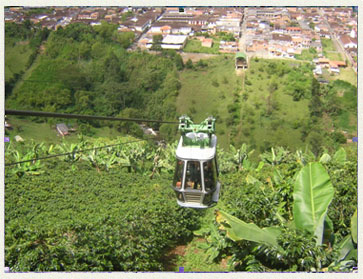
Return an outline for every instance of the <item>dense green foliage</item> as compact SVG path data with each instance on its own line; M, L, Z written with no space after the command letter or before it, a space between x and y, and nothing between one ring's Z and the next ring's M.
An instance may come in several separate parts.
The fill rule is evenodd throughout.
M117 32L117 26L103 21L101 25L92 27L84 24L72 24L51 33L45 45L45 53L41 55L39 61L29 75L29 78L20 84L11 97L7 99L7 107L12 108L64 112L72 112L113 116L128 113L122 111L128 108L133 108L135 116L142 118L165 119L176 119L175 98L180 87L178 79L178 73L184 66L180 56L174 51L166 51L158 56L142 52L127 53L126 49L133 40L133 33Z
M103 22L98 26L91 26L83 24L72 24L51 33L44 45L43 52L26 74L26 80L15 83L7 83L7 92L14 92L6 100L7 108L25 109L90 114L171 120L182 114L189 114L197 121L211 115L216 116L220 129L217 129L222 146L237 145L246 142L257 150L256 154L261 153L273 146L279 145L293 149L309 146L316 155L322 152L324 147L336 146L344 142L344 138L350 138L356 135L356 88L346 82L337 80L328 85L319 85L313 77L311 65L307 63L276 60L254 59L250 60L249 69L241 76L235 76L233 56L221 55L213 59L199 61L195 63L188 61L185 68L181 57L176 51L162 51L156 55L138 51L132 52L125 51L133 40L133 33L118 32L116 25ZM7 25L6 32L7 38L13 36L29 40L28 30L25 23L18 30L12 25ZM172 126L154 124L153 128L160 128L163 139L174 140L175 130ZM140 129L119 124L116 128L120 131L140 135ZM91 127L82 122L82 132L92 134ZM90 125L101 126L99 122L93 121Z
M60 160L42 162L37 165L32 163L39 169L37 173L25 169L24 175L15 175L12 166L6 169L5 211L6 235L6 265L15 271L36 271L63 270L84 271L129 270L136 271L164 269L162 260L166 249L191 237L200 214L192 210L179 208L174 199L174 194L169 187L171 177L167 172L151 180L140 172L140 168L147 160L143 154L139 155L142 145L120 147L110 154L110 149L96 152L91 159L92 152L82 155L78 154L66 156ZM138 173L129 173L128 168L107 164L117 153L128 152L127 158ZM25 152L36 154L54 153L53 149L40 145L32 147L23 147ZM54 146L55 152L78 150L80 145L68 145ZM6 150L11 158L11 149ZM108 158L104 158L102 154L108 154ZM127 166L127 161L122 164Z
M27 19L23 24L18 24L10 22L5 24L5 70L5 92L7 97L11 93L17 81L21 78L24 73L33 63L38 54L40 46L44 40L46 40L50 32L47 28L42 28L38 25L34 25Z
M282 146L295 150L308 146L317 155L323 151L324 147L332 150L356 134L357 98L357 88L347 82L336 80L327 85L321 84L313 77L311 64L295 61L281 60L251 59L248 69L240 76L235 74L233 58L220 56L212 59L202 60L196 63L186 62L186 69L180 74L181 86L180 94L177 99L177 111L181 114L189 114L193 119L200 120L211 114L217 118L217 134L220 144L225 148L231 145L238 146L245 142L256 149L256 153L262 153L274 146ZM198 97L194 96L198 91Z
M312 61L313 59L318 57L318 56L317 52L315 48L308 48L310 49L306 49L302 50L301 54L296 54L295 57L296 59L301 60L305 60Z
M194 63L189 59L185 66L180 55L174 51L162 51L155 56L142 51L129 52L125 49L133 42L134 33L116 31L118 26L104 22L98 26L72 24L50 33L26 21L23 25L5 24L7 54L21 47L23 52L21 67L8 79L9 67L6 67L6 108L167 120L176 119L177 114L190 114L196 122L212 114L217 118L217 135L225 150L218 151L222 190L218 208L243 221L263 236L259 228L279 227L279 235L273 240L274 248L265 243L252 243L245 240L234 242L214 224L209 211L198 211L179 208L169 187L174 166L175 143L157 147L140 142L77 153L76 151L133 140L80 139L55 145L11 142L5 146L5 163L69 152L67 156L47 161L32 161L5 168L5 264L15 271L75 270L79 271L128 270L137 271L165 270L165 252L179 243L189 240L193 234L206 240L197 247L205 252L205 260L210 263L230 258L229 270L256 271L349 271L358 263L352 254L342 255L341 250L352 250L356 248L355 224L352 218L357 207L357 165L356 150L349 145L339 149L351 136L356 135L357 123L357 87L347 82L338 80L322 86L312 75L312 66L307 63L254 58L250 62L249 69L240 76L235 75L233 56L224 55ZM313 232L290 224L295 220L293 191L297 175L305 165L318 161L325 167L335 192L327 211L323 245L319 242ZM117 131L142 137L142 132L137 124L128 122L116 122L108 124ZM173 143L176 133L176 125L155 125L163 138ZM88 123L79 121L79 132L90 135L95 132L90 125L98 127L106 124L96 121ZM199 224L202 215L211 222ZM156 37L154 42L156 48L161 38ZM21 132L20 126L14 132Z
M177 244L184 243L194 235L205 237L205 241L196 247L205 251L205 261L212 263L226 257L230 259L229 270L260 271L305 271L318 270L347 271L356 265L356 260L348 260L342 266L340 258L352 259L349 255L342 255L339 242L354 249L355 244L348 239L351 233L351 219L357 207L357 165L355 149L340 149L334 153L316 157L310 152L305 153L298 151L294 153L280 147L261 154L259 162L252 159L253 150L244 145L239 149L219 150L219 164L222 193L217 207L248 223L253 223L260 227L280 227L281 232L276 241L281 250L276 250L263 244L256 244L246 241L233 242L213 224L211 210L201 211L179 208L169 187L173 170L175 144L165 147L158 147L140 142L79 153L72 152L119 142L102 139L92 142L81 138L78 144L65 143L54 146L15 143L6 145L6 162L45 156L58 153L71 152L67 156L45 161L38 161L5 168L5 247L6 265L17 271L76 270L164 270L168 264L164 253ZM303 166L318 160L327 169L335 194L328 211L330 235L324 235L324 245L317 245L314 235L286 224L293 219L293 192L296 176ZM207 212L203 222L200 218ZM332 246L326 247L325 240Z
M299 229L298 225L292 226L287 224L293 220L300 222L293 210L294 199L293 195L296 176L302 166L316 160L313 154L293 153L285 151L279 160L269 162L264 159L265 163L262 168L243 168L237 173L223 177L222 182L224 186L222 194L223 205L222 209L247 223L252 223L261 228L279 228L280 235L276 237L279 249L270 247L264 243L256 244L244 240L233 243L233 248L227 249L232 256L234 266L237 270L260 271L278 270L283 271L303 271L350 270L357 263L351 262L339 265L341 247L339 243L351 232L350 227L351 219L357 207L357 169L356 154L351 154L349 159L346 158L345 152L342 148L336 152L334 156L330 156L326 153L320 160L328 172L334 189L334 197L328 209L324 235L324 243L321 245L311 231ZM252 239L257 239L257 233L263 234L257 230ZM308 218L307 214L299 216L303 218ZM272 156L264 153L263 158ZM344 186L340 183L340 179L344 180ZM248 231L242 231L244 236ZM266 235L272 232L266 231ZM319 175L314 178L321 178Z

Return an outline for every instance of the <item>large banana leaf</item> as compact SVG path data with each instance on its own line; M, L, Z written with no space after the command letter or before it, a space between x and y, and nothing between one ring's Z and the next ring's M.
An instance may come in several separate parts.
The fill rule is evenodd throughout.
M278 249L278 250L282 251L282 248L278 245L277 240L278 236L281 234L281 230L277 227L264 228L262 229L252 223L247 223L237 218L222 211L217 211L216 221L221 225L220 229L226 230L227 234L227 237L235 241L246 240L255 242L266 245L271 246Z
M340 148L334 155L333 157L334 161L336 161L338 163L343 164L346 160L346 152L344 148Z
M339 244L337 250L339 254L338 259L340 261L353 259L357 257L357 249L354 248L354 243L353 245L352 237L349 235L347 235Z
M294 199L293 208L295 227L302 230L304 229L314 234L317 238L317 245L322 244L324 226L324 222L328 207L332 200L334 194L334 190L328 173L320 163L314 162L316 163L310 163L301 169L296 178L293 195Z

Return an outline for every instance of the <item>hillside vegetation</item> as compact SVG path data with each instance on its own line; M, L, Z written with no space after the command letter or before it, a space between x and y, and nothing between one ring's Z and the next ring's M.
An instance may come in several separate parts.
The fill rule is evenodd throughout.
M50 32L48 29L43 29L38 25L34 25L28 20L22 24L10 23L5 23L5 92L7 97L11 93L15 85L22 77L25 72L33 63L39 52L39 49L43 41L46 40Z
M178 71L183 65L182 58L175 52L164 52L159 56L141 52L128 52L124 49L129 46L133 38L133 32L118 33L116 25L105 23L99 26L92 27L84 24L73 24L51 33L47 41L44 45L44 52L27 74L27 79L19 82L10 97L5 100L7 108L36 110L113 116L134 117L163 120L176 119L175 100L179 88ZM134 125L128 125L117 128L140 135L138 127ZM167 138L171 127L166 126L161 128ZM99 122L93 122L92 125L99 126Z
M195 122L201 121L211 114L217 118L217 133L221 146L228 149L230 144L236 146L247 143L261 153L273 146L283 146L293 149L310 147L316 155L325 148L335 147L356 135L357 123L356 87L348 82L336 80L327 85L319 85L312 75L312 65L300 61L251 59L247 70L240 77L234 72L234 55L223 55L206 60L201 60L193 64L190 60L184 65L181 56L174 51L163 51L156 55L139 51L129 52L125 50L133 41L133 33L127 32L118 33L116 25L104 22L100 25L94 27L82 24L73 24L50 33L43 45L43 49L30 69L24 73L24 79L17 82L11 94L6 99L6 108L37 110L141 118L163 120L175 120L182 114L189 114ZM86 122L77 121L82 133L93 135L92 128L106 125L121 132L142 136L140 128L135 123L102 123L98 121ZM153 128L160 129L161 136L168 141L176 139L176 125L154 124ZM6 25L7 36L24 40L26 36L16 31L12 25ZM32 33L43 32L31 26Z
M263 152L273 146L284 146L293 149L309 146L316 154L322 151L322 146L328 147L345 142L343 134L343 129L351 137L356 135L357 127L357 105L356 101L357 91L356 87L347 82L339 80L334 81L327 85L321 85L313 78L311 64L286 60L278 60L252 59L248 68L241 77L235 74L233 57L221 56L217 58L200 61L185 69L180 75L181 87L180 92L177 98L177 113L191 115L193 119L200 121L210 113L217 118L217 132L221 145L227 148L230 143L236 146L247 142L259 152Z
M182 264L187 271L350 271L357 266L356 245L356 221L351 221L357 206L357 172L356 149L340 149L335 152L316 157L310 152L291 152L283 148L273 148L259 156L258 160L251 159L253 151L246 144L237 149L219 150L219 165L222 188L220 200L216 208L197 210L181 208L177 204L170 186L174 167L175 144L157 148L152 144L141 142L130 143L132 138L88 140L80 138L77 144L64 143L55 145L24 143L7 143L5 153L6 163L68 152L67 156L44 160L33 161L5 168L5 265L16 271L152 271L175 270ZM319 168L320 174L326 176L330 199L325 195L319 197L319 202L325 201L327 213L327 226L324 230L324 242L319 242L310 230L303 231L290 225L296 216L295 202L297 190L307 194L309 184L299 184L297 177L312 164ZM260 227L274 227L282 231L277 241L283 250L249 237L242 240L237 237L249 231L240 227L242 220ZM169 250L193 242L195 250L186 250L185 257L174 259L168 257ZM230 233L228 224L232 215L239 219L229 227L236 232ZM87 149L118 143L118 146L94 150ZM219 212L216 220L224 226L216 225L213 213L215 209ZM81 153L75 153L80 150L87 150ZM305 219L310 220L307 214Z

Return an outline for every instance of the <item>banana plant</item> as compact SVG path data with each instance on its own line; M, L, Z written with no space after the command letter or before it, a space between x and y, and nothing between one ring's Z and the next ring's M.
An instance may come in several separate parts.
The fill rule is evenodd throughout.
M346 155L347 157L346 152L344 148L339 148L332 157L327 153L325 153L321 156L320 161L321 163L325 163L332 162L339 164L343 164L347 161Z
M205 253L204 257L207 262L212 263L220 256L222 251L226 248L229 247L229 243L226 240L219 232L217 228L214 223L210 223L206 226L203 226L202 228L198 230L193 232L193 234L197 236L202 237L207 241L205 242L199 242L198 244L198 248L202 249L206 252Z
M230 145L230 149L231 151L234 155L234 162L237 166L238 170L245 169L252 169L252 164L249 158L254 152L255 151L254 149L249 151L247 146L245 143L238 149L234 148L234 146Z
M178 143L177 141L173 143L166 145L164 149L163 145L158 148L157 153L159 153L160 158L158 164L158 168L159 166L160 170L165 169L168 173L172 173L174 171L176 158L175 155L175 151Z
M78 161L81 157L82 156L81 154L77 154L76 152L81 149L79 145L74 143L70 144L64 142L61 144L56 146L56 147L60 152L65 153L69 153L68 155L64 156L64 160L68 162L74 162Z
M36 159L36 155L33 150L28 151L26 154L21 154L19 151L15 150L12 152L14 158L16 162L32 160L34 161L25 162L20 164L18 164L12 167L11 172L19 177L25 174L32 175L39 175L45 171L40 170L42 166L43 166L39 160L33 160L34 159Z
M144 160L145 162L147 156L145 153L145 146L139 143L133 143L123 146L122 145L122 150L120 152L120 156L119 161L123 166L128 167L129 171L134 170L135 172L139 172L143 173L145 172L144 165Z
M337 244L338 258L326 269L329 271L348 271L357 264L357 241L358 243L357 234L358 230L357 229L357 209L351 219L351 233L346 236Z
M315 160L315 156L311 151L307 149L305 152L300 151L302 150L297 150L295 154L295 158L298 163L303 166L305 166L307 163Z
M260 155L261 159L265 162L272 165L277 165L283 162L284 158L285 159L289 152L282 147L278 147L276 151L275 150L274 148L271 148L271 152L266 152Z
M332 200L334 195L334 189L328 173L320 163L314 162L315 163L310 163L301 170L296 179L293 195L294 199L293 209L295 228L302 230L307 230L313 233L317 238L317 245L321 245L323 240L324 221L327 213L328 207Z
M227 173L233 171L237 170L236 169L234 162L234 154L230 151L225 150L223 149L219 149L217 155L219 170L222 173Z
M310 163L301 169L296 178L293 195L294 196L293 213L293 224L297 230L306 230L317 237L316 245L321 245L323 240L324 227L324 223L329 205L334 195L334 190L328 174L324 168L320 163ZM222 211L217 211L216 221L221 225L220 229L227 231L227 236L235 241L247 240L266 245L281 251L281 247L277 246L277 239L283 229L278 227L260 228L252 223L248 224L241 220Z

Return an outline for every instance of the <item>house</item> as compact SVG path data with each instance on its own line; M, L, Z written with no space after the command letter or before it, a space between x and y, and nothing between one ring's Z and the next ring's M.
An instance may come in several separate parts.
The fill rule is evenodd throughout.
M68 135L69 133L67 125L63 124L65 123L59 123L61 124L56 124L56 129L58 133L62 136Z
M319 58L318 60L318 64L324 67L329 67L329 64L330 60L326 58Z
M302 31L300 27L293 27L291 26L286 28L286 32L289 34L301 34Z
M226 53L236 53L238 50L238 44L237 42L221 41L220 40L219 51L219 52Z
M340 72L338 65L335 63L333 62L335 61L330 61L329 63L330 69L329 67L330 72L337 73L339 74Z
M314 74L317 75L322 75L322 70L320 66L318 64L315 69L313 71Z
M357 38L351 38L350 36L346 35L341 35L340 38L341 43L342 41L343 46L345 49L350 48L357 48L358 44L357 43Z
M216 31L219 32L227 32L231 33L235 36L238 37L241 31L240 25L241 27L242 16L238 15L233 16L229 15L231 16L223 16L216 21L215 23Z
M328 63L331 63L337 66L338 67L346 67L346 63L343 61L331 61Z
M251 42L246 44L246 51L249 52L263 51L267 51L268 49L268 40L254 40Z
M272 40L276 41L281 42L291 43L292 41L292 37L288 35L280 34L272 34Z
M187 35L166 35L163 39L161 45L162 48L165 49L173 49L178 50L182 49L185 45L188 37Z
M151 47L153 42L152 38L145 37L141 39L138 42L138 47L140 47L142 49L150 48Z
M171 26L167 25L165 25L161 27L160 30L162 34L170 34L172 29Z
M201 45L203 46L201 47L206 47L211 48L213 44L213 39L209 38L205 38L204 40L203 38Z
M328 39L332 38L331 37L330 32L322 30L320 30L319 33L320 37Z

